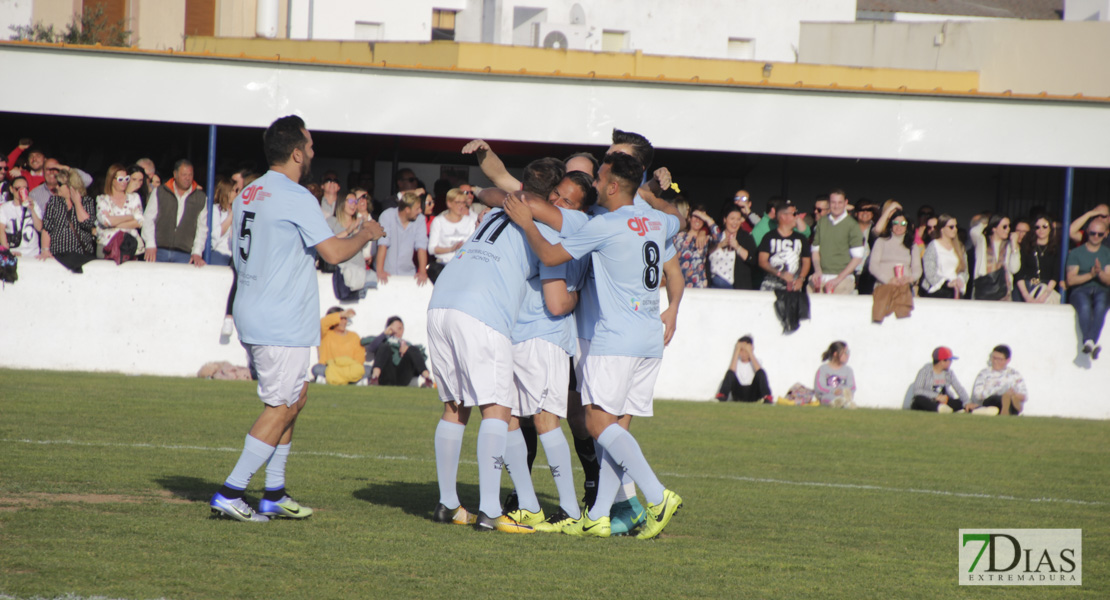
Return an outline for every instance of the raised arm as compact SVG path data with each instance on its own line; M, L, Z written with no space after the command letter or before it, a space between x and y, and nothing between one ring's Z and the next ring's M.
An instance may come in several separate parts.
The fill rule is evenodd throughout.
M462 149L462 154L475 154L480 168L485 175L500 189L509 192L521 189L521 183L509 173L501 159L493 152L488 143L483 140L477 139L469 142Z
M532 218L558 231L562 230L563 220L561 211L553 205L532 193L522 191L512 192L517 197L524 200L532 214ZM504 208L505 200L510 194L498 189L489 188L482 190L479 196L480 202L492 208Z

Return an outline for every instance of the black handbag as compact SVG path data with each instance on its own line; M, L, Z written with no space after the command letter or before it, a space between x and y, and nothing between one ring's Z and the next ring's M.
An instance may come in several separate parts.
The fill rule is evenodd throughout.
M1002 267L993 272L983 276L974 279L973 298L977 300L1000 300L1006 296L1009 292L1006 280L1006 271Z

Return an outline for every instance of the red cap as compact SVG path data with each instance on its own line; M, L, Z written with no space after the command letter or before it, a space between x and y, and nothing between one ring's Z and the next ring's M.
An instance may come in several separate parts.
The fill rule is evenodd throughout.
M946 360L955 360L959 357L954 356L951 350L947 347L938 347L933 352L932 356L934 362L938 362Z

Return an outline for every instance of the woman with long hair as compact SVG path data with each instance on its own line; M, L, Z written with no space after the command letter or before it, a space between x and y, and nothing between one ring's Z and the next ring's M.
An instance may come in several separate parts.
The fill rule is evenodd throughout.
M118 263L129 258L120 258L125 255L132 259L144 252L145 248L140 232L144 218L141 198L136 192L129 192L131 177L123 164L116 163L110 166L105 177L103 193L96 197L97 257L105 258L105 248L110 246L117 235L129 236L135 245L122 238L116 242L119 246L116 251L109 250L108 254L115 256Z
M754 273L758 266L758 249L751 234L742 229L743 215L740 206L731 203L725 210L724 229L719 235L717 247L709 254L711 287L753 290Z
M855 408L853 397L856 390L856 384L853 371L847 364L850 354L847 344L842 341L834 341L821 356L822 363L816 372L814 386L815 398L825 405L829 405L839 408Z
M335 215L325 219L338 239L346 238L369 220L368 212L369 208L366 191L355 187L347 195L345 200L336 204ZM359 298L365 298L368 289L376 288L378 281L375 272L367 269L374 252L375 242L368 242L363 250L337 266L339 275L342 279L345 286L358 294Z
M947 214L942 214L937 220L939 234L926 247L923 257L923 277L919 292L921 297L948 298L959 298L964 295L968 279L968 272L965 247L958 239L958 225L955 218Z
M1021 270L1016 274L1013 300L1035 303L1059 303L1059 295L1056 291L1059 280L1059 243L1050 218L1043 213L1033 218L1031 234L1025 236L1021 245Z
M1020 270L1020 250L1015 238L1011 233L1011 220L1004 215L996 214L973 225L968 232L975 250L975 266L973 276L973 298L984 300L1011 300L1014 274Z
M915 230L909 226L908 218L901 209L896 209L889 213L885 227L880 233L871 251L868 270L880 284L915 285L922 275L922 249L914 243ZM898 265L901 265L902 276L897 275Z
M705 211L705 207L699 204L688 216L688 228L676 235L674 241L686 287L697 288L704 288L709 286L709 280L706 265L707 257L715 244L720 232L715 222Z
M230 239L232 220L232 203L235 197L235 185L231 180L221 177L216 184L213 196L212 228L210 233L211 239L211 258L208 263L220 266L229 266L231 262Z

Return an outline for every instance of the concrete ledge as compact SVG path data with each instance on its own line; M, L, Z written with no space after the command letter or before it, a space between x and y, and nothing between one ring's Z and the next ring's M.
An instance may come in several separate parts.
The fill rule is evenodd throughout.
M746 333L754 336L756 350L776 394L783 394L796 381L811 387L823 351L834 340L844 340L852 350L851 364L858 380L857 404L866 407L901 409L908 386L935 346L948 345L960 358L953 367L968 392L993 347L1004 342L1014 350L1013 367L1024 373L1030 393L1025 415L1110 419L1110 355L1093 363L1079 355L1074 311L1071 307L918 299L912 317L899 321L890 316L881 326L870 323L870 297L811 296L812 319L793 334L785 337L773 311L773 294L722 290L686 290L680 313L677 334L666 352L655 397L703 401L712 398L725 371L736 339ZM0 290L0 314L4 314L0 366L14 368L120 372L130 374L193 376L203 363L217 359L245 365L245 355L236 337L221 344L219 333L232 274L225 268L166 264L91 262L82 275L71 274L54 261L20 260L19 281ZM363 336L379 333L390 315L399 314L405 321L408 340L426 345L426 307L433 287L418 287L411 278L396 277L353 307L357 313L351 328ZM330 276L320 275L321 312L335 304Z

